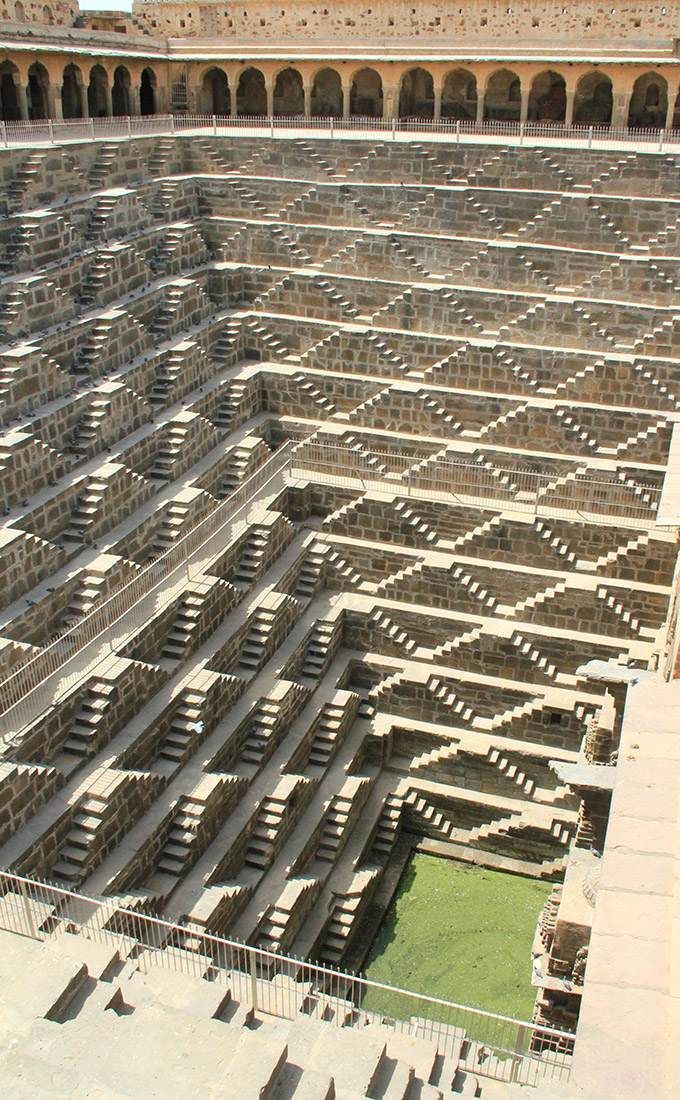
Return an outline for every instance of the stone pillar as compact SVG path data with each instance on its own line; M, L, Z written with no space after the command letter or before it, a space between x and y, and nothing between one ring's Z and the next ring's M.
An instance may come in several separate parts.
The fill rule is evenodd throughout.
M481 93L478 91L476 122L477 125L481 125L484 120L485 92L485 89Z
M271 77L265 78L266 86L267 108L267 113L268 117L273 117L274 113L274 83Z
M434 120L438 122L441 118L442 85L438 83L434 85Z
M48 117L54 120L63 120L62 93L62 85L50 83L47 90Z
M140 87L132 85L130 89L129 96L130 114L133 116L140 116L141 114Z
M383 85L383 119L390 120L398 116L399 94L399 88L397 85L387 86Z
M105 91L106 109L106 117L112 117L113 113L112 104L112 90L111 85L107 83L104 90Z
M89 118L88 88L85 83L78 83L78 92L80 97L81 109L81 114L83 119Z
M342 117L347 120L350 116L350 110L351 90L352 80L342 81L342 109L343 113Z
M28 108L28 103L26 86L22 83L17 82L15 83L20 120L28 120L29 115Z
M614 91L613 96L613 104L611 126L614 128L623 128L627 127L629 106L629 93L625 91Z
M520 123L527 123L530 92L530 87L526 87L522 86L521 92L520 113Z
M675 110L675 97L673 94L673 90L669 85L668 94L668 102L666 114L665 125L665 130L672 130Z
M312 87L311 83L306 82L303 84L304 104L304 114L305 118L311 118L311 101Z
M566 88L566 95L565 118L564 126L571 126L573 123L573 117L575 97L575 88Z

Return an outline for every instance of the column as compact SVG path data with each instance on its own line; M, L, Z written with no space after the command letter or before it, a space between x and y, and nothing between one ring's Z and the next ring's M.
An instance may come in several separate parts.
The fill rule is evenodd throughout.
M481 125L484 120L485 91L485 89L480 93L478 89L476 120L476 125Z
M566 95L565 118L564 125L568 127L573 124L573 117L575 97L575 88L566 88Z
M50 84L47 91L48 109L49 117L55 120L63 120L62 90L62 84Z
M399 87L397 85L387 86L383 85L383 119L390 120L398 116Z
M81 113L82 118L85 119L89 118L88 87L83 83L78 83L78 93L80 97Z
M673 126L674 115L675 111L675 97L673 94L673 90L671 86L668 87L668 101L665 124L665 130L671 130Z
M28 104L26 87L23 83L15 82L16 91L20 120L28 120L29 115L28 108Z
M104 89L105 94L106 110L106 117L112 117L113 113L112 104L112 90L111 86L108 82Z
M274 83L271 77L267 78L265 76L267 104L267 113L268 117L273 117L274 113Z
M310 118L311 114L311 99L312 87L311 83L303 82L304 104L304 114L305 118Z
M140 87L133 85L130 89L129 96L130 112L132 116L140 116L141 114Z
M611 126L614 128L626 128L628 122L629 100L629 93L624 91L615 91L613 94L613 105Z
M342 80L342 95L343 119L348 119L350 116L351 88L352 82L351 80Z
M521 91L520 116L520 123L526 123L528 115L529 100L530 94L530 86L526 87L522 86Z
M442 85L438 83L435 83L434 88L434 120L438 122L441 118L441 116Z

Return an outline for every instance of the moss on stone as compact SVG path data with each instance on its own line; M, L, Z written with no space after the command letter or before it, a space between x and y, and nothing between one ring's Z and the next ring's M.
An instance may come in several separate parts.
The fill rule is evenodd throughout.
M365 976L376 981L522 1019L530 1019L536 994L531 984L531 947L539 912L550 891L549 883L467 865L427 855L416 855L409 863L369 955ZM405 997L373 992L364 1004L398 1017L404 1016ZM419 1014L417 1003L408 1004L407 1016Z

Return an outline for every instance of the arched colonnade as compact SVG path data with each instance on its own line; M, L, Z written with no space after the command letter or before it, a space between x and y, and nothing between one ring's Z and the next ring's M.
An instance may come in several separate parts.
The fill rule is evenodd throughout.
M6 59L0 63L0 118L4 121L47 119L55 120L158 114L161 108L158 93L158 77L152 65L136 68L124 64L86 63L69 62L56 72L52 64L49 69L40 62L35 62L22 69L17 61Z
M285 66L192 64L182 76L186 105L191 112L237 117L354 117L545 123L644 128L680 128L680 97L677 76L670 83L659 69L635 73L582 66L579 70L519 65L398 66L289 64ZM115 63L106 59L92 64L72 61L58 69L54 61L25 63L8 59L0 64L0 113L3 120L42 118L75 118L155 114L173 108L173 73L161 81L153 65Z

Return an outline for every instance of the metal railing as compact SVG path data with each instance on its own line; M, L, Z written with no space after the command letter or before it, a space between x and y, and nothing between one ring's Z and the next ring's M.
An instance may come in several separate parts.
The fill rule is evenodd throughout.
M55 692L62 696L89 677L97 666L118 650L148 620L175 600L188 579L204 571L215 556L248 524L248 508L266 494L271 495L297 477L317 477L329 483L429 499L441 499L451 504L486 506L571 518L575 515L590 522L653 525L662 490L638 484L628 477L597 478L590 472L545 473L519 468L499 468L489 463L464 462L446 455L372 451L360 446L304 439L286 442L235 491L184 536L95 609L0 683L0 740L8 743L54 702Z
M569 126L560 123L501 121L482 121L443 119L390 119L354 116L350 118L298 116L232 116L197 114L119 116L100 118L60 120L29 120L0 122L0 145L15 147L184 133L219 136L260 133L295 132L296 136L327 137L387 135L395 140L413 135L428 136L438 141L457 142L482 138L513 144L562 145L573 147L600 149L636 146L651 151L680 150L680 130L620 128L577 124Z
M376 1024L392 1032L418 1036L430 1041L440 1055L458 1053L460 1068L477 1076L532 1086L569 1080L574 1034L402 989L207 933L201 926L174 924L125 907L112 899L96 899L5 871L0 871L0 928L39 940L50 940L58 951L59 939L54 935L62 930L118 950L123 958L133 957L142 973L152 966L219 982L230 988L234 998L260 1013L292 1020L301 1014L343 1028Z
M548 473L521 467L498 467L490 462L467 461L436 451L421 456L397 451L385 452L371 450L358 443L351 446L311 439L301 441L292 454L291 475L303 477L319 473L336 484L344 484L416 497L435 498L465 505L494 502L503 508L543 515L565 514L574 518L574 513L591 522L611 523L654 524L662 489L636 482L632 477L613 473L609 476L575 470Z
M157 613L178 595L177 580L182 584L204 570L207 565L242 528L246 528L249 507L266 493L272 493L284 485L285 473L289 466L293 444L289 442L281 447L237 489L169 549L144 568L130 581L0 684L0 737L6 741L16 735L51 703L56 688L61 694L80 682L99 663L118 648L140 627L140 612L148 600L147 617Z

